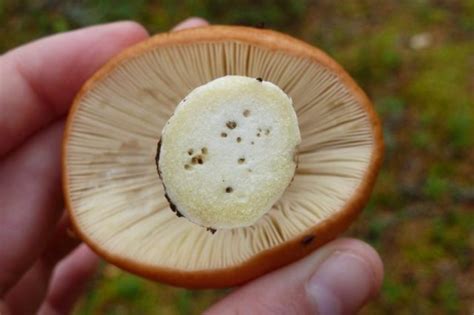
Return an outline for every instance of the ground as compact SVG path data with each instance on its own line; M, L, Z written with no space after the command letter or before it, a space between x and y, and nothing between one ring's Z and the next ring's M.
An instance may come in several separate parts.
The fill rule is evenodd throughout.
M262 25L288 33L318 46L344 66L371 98L383 122L386 148L384 163L371 199L363 213L346 234L366 241L375 247L383 258L386 272L383 288L379 298L364 309L362 314L474 314L474 40L474 0L360 1L258 1L209 0L203 1L139 1L86 0L78 1L30 0L26 1L0 0L0 52L45 35L93 24L123 19L133 19L143 24L152 33L164 31L189 15L201 16L216 24ZM211 303L227 293L219 290L195 291L174 288L141 279L104 264L74 314L199 314Z

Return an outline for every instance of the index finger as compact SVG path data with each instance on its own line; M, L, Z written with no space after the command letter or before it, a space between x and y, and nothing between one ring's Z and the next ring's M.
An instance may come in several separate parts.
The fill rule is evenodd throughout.
M98 68L114 55L124 48L134 43L145 39L148 35L142 26L134 22L118 22L105 25L91 27L42 39L13 50L0 57L0 157L12 150L36 131L65 114L69 108L74 96L86 79L92 75Z

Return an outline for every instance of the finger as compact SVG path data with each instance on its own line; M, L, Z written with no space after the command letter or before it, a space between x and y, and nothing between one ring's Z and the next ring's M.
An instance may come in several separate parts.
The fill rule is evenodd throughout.
M56 123L31 138L26 144L3 160L0 166L0 198L2 202L0 206L0 244L2 244L0 264L0 296L9 289L38 258L52 236L63 207L60 180L60 145L64 123Z
M62 216L57 226L54 234L48 244L46 248L42 253L40 258L45 264L50 265L52 270L55 265L77 247L81 242L77 237L71 235L71 223L67 212L63 212Z
M50 277L56 263L62 259L67 255L79 244L79 240L68 237L68 229L69 223L67 215L64 213L51 240L48 245L34 265L24 274L20 280L6 295L5 300L13 314L34 314L46 295Z
M126 23L118 23L110 25L55 36L53 38L41 40L13 51L2 57L0 61L0 72L10 79L0 86L0 153L4 148L11 149L17 143L52 119L50 108L45 105L51 101L54 106L68 103L86 77L112 55L145 35L140 35L136 24ZM61 212L62 206L60 183L60 147L63 125L60 123L47 128L28 140L25 145L0 161L0 201L0 243L2 247L0 263L0 296L6 292L36 260L50 237ZM90 53L85 60L77 51L91 51L90 46L95 46L93 57ZM23 66L28 66L28 74L15 70L21 61ZM68 105L63 105L62 110L53 111L60 114ZM8 124L3 122L4 117L8 118ZM40 103L40 93L43 101L47 99L44 103Z
M240 288L216 304L207 311L206 315L223 314L316 314L321 315L354 314L370 299L374 297L379 291L383 276L383 267L380 258L372 248L360 241L348 239L340 239L330 243L311 255L297 262L271 273Z
M103 64L114 55L126 47L147 37L147 33L141 25L131 22L121 22L96 26L53 36L25 45L11 51L0 57L0 73L2 78L9 78L0 84L0 157L8 152L24 141L27 137L67 112L74 96L82 84Z
M8 293L5 297L5 301L9 308L11 314L35 314L35 313L45 296L47 289L51 270L45 265L41 261L37 261L23 276L20 280Z
M177 31L190 28L200 27L209 25L209 23L205 20L201 18L197 17L192 17L183 21L177 25L171 30L173 31Z
M0 314L3 315L10 315L11 313L11 312L7 305L4 301L0 299Z
M63 314L69 314L75 302L83 292L88 282L95 272L98 266L99 260L97 256L89 249L84 245L82 245L72 253L59 264L55 270L53 275L48 294L38 314L42 315Z

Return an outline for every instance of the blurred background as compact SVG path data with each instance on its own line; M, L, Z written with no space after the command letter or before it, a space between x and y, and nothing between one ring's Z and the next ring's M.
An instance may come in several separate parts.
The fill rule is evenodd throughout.
M385 160L370 202L361 216L346 234L366 241L378 250L385 264L386 274L381 296L364 309L362 314L474 314L474 0L469 0L301 1L257 1L250 0L122 1L103 0L63 1L32 0L26 1L0 0L0 53L39 37L104 22L129 19L142 23L152 34L165 31L188 16L201 16L216 24L260 25L285 32L318 46L344 66L371 98L383 122L386 147ZM190 291L150 282L123 272L112 266L104 264L74 314L199 314L209 305L226 294L225 290Z

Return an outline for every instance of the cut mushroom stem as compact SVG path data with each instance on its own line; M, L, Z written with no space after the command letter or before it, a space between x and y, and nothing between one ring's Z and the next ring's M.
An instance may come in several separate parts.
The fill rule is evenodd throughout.
M277 86L260 78L252 78L240 76L224 76L194 89L177 107L174 114L163 129L157 159L158 171L161 177L171 208L192 222L207 228L211 232L222 229L250 226L270 210L289 185L296 169L295 155L297 146L300 142L300 134L297 118L290 98Z

